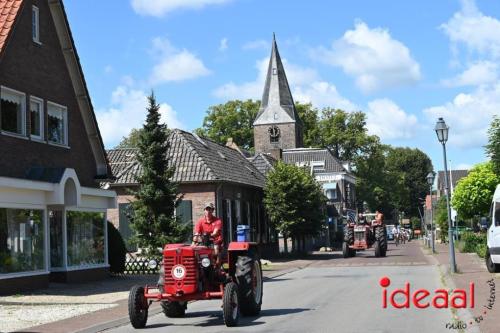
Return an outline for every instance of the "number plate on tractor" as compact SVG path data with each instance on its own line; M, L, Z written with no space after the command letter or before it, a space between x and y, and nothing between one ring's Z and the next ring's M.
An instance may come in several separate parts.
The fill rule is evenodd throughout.
M365 227L355 227L354 231L355 230L356 231L360 231L364 232L365 231Z
M174 265L171 272L173 278L179 280L183 279L186 275L186 268L182 265Z

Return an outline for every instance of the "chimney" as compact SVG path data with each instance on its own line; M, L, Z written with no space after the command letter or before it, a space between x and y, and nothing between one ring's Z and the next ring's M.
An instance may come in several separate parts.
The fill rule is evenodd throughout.
M281 160L282 158L282 149L280 148L274 148L270 149L269 153L271 156L272 157L277 160Z

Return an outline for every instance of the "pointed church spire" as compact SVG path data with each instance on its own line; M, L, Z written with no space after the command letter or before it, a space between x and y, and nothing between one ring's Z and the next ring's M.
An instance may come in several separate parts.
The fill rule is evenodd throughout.
M255 120L254 125L270 124L277 123L294 123L299 121L298 115L295 108L293 99L286 76L285 72L278 49L276 41L275 35L273 32L273 38L271 54L268 67L267 76L265 83L260 110Z

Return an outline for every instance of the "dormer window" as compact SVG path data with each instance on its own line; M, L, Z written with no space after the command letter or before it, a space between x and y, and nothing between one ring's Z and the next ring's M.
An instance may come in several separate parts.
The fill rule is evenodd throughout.
M273 75L277 75L277 68L273 67L275 68L272 68L272 73Z
M32 38L35 43L40 43L40 38L39 19L39 8L35 6L32 6Z

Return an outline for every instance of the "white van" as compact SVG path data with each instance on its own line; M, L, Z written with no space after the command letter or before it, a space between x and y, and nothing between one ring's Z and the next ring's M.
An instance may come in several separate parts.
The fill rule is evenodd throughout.
M492 273L496 272L500 272L500 184L498 184L493 197L490 216L491 220L491 223L488 229L487 236L487 245L488 249L486 257L486 264L488 271Z

